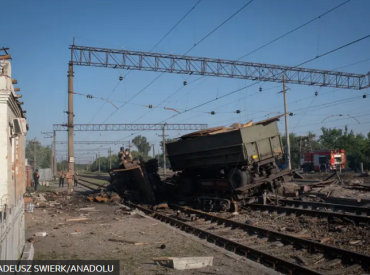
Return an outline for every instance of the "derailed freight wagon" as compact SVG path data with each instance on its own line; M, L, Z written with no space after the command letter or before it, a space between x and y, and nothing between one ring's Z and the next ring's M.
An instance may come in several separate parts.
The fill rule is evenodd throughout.
M286 181L290 178L292 172L288 169L281 171L277 163L283 159L283 147L278 127L278 121L281 116L277 116L260 122L243 125L232 125L232 128L218 127L188 134L175 141L166 143L166 151L173 171L179 171L172 179L168 186L171 191L171 197L186 204L192 203L198 208L208 211L232 210L237 211L238 207L247 204L251 197L267 190L274 193Z

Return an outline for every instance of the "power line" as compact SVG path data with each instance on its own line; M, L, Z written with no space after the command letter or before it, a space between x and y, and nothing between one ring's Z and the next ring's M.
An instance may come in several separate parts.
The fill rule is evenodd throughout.
M323 54L317 56L300 64L294 67L298 67L305 64L322 57L334 52L338 51L338 50L342 49L351 45L359 42L370 37L370 35L367 35L361 38L346 44L342 46L327 52Z
M183 16L165 35L151 48L152 49L148 52L150 52L155 48L170 34L183 20L184 19L188 16L188 13L189 15L191 11L192 12L195 8L202 0L200 0Z
M326 12L307 22L277 38L270 42L247 54L243 56L236 60L239 60L263 48L284 37L303 27L320 18L323 16L324 16L338 8L347 3L351 1L352 0L348 0ZM215 29L197 43L189 50L184 54L184 55L191 51L191 50L201 42L207 37L220 27L230 19L243 9L253 1L251 1L248 3L230 17ZM146 114L145 114L139 118L139 119L145 116ZM174 92L177 93L177 92L178 91Z
M160 39L152 48L149 52L150 52L164 40L179 24L187 17L189 13L195 9L195 7L203 0L199 0L181 19ZM106 103L103 103L103 104L94 116L93 118L94 118L104 105ZM108 97L108 100L112 94L113 94L119 83L118 83L116 87ZM127 76L131 71L130 71L123 77L124 80ZM157 79L160 77L160 76L158 77L147 86L149 86ZM138 93L137 94L137 95L141 93L143 90ZM107 118L109 118L113 115L111 115ZM132 99L137 96L135 95ZM124 105L120 107L120 108L124 106ZM130 98L129 102L131 100ZM91 122L90 120L89 124Z
M288 32L269 42L247 54L246 54L236 60L239 60L251 54L256 52L261 49L273 43L290 34L303 27L328 14L338 8L351 1L352 0L347 0L349 1L344 2L341 4L320 15L309 21L303 24Z
M334 69L331 71L334 71L349 67L355 65L368 61L370 61L370 58L367 58L367 59L353 63L345 66Z
M126 102L122 105L116 110L106 119L101 123L104 123L113 115L119 110L136 97L140 94L152 84L160 77L166 72L164 72L160 74L147 85L137 93L133 96Z
M191 51L202 42L206 39L212 34L236 15L245 8L252 2L255 0L251 0L237 11L233 14L227 19L205 36L199 41L192 46L188 51L183 54L184 55L185 55ZM169 98L171 97L184 87L182 86L181 88L177 90L172 94L167 98ZM145 114L138 118L136 121L147 115L147 114L151 112L151 110ZM201 77L197 79L197 80L201 78ZM161 105L164 101L160 104ZM167 100L166 98L165 102Z
M208 101L200 104L189 109L181 113L182 114L184 113L200 107L215 101L222 98L226 97L235 93L239 91L250 87L262 82L263 81L259 81L238 89L228 93L222 96ZM302 63L293 67L294 68L302 65L307 63L311 61L322 57L339 50L370 37L370 35L366 35L368 36L363 37L352 42L346 44L333 50L331 50L321 55L317 56ZM174 117L179 115L181 114L176 114L167 119L167 120L172 119ZM166 121L166 120L162 121L162 122Z
M259 81L238 89L228 93L222 96L197 105L179 114L176 114L172 116L167 119L163 120L157 124L162 123L179 115L190 111L210 103L233 94L237 92L262 82L263 81ZM329 51L325 53L302 63L294 67L297 67L307 63L311 61L322 57L339 50L370 37L370 35L363 37L352 42L346 44L333 50ZM124 139L123 137L122 139L118 139L120 140Z
M199 41L192 46L188 51L183 54L184 55L185 55L191 51L202 42L212 34L216 31L222 26L235 16L241 11L254 1L255 0L251 0L228 18L217 27L209 33Z

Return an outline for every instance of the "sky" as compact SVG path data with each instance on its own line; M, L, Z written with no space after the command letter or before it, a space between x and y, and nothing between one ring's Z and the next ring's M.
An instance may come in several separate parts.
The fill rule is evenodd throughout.
M28 139L38 138L44 145L50 145L53 139L48 139L40 132L51 132L54 124L66 123L68 81L67 80L68 63L71 54L69 48L75 38L75 45L142 51L149 51L188 13L185 17L151 52L182 54L193 48L187 55L194 56L235 60L341 4L347 2L342 6L269 45L241 59L245 61L281 65L294 66L370 34L369 0L312 0L308 1L282 0L254 0L230 20L217 29L219 25L251 0L221 0L159 0L115 1L79 0L49 1L45 0L29 1L2 1L2 18L2 30L0 47L8 47L12 56L12 77L18 80L16 87L20 87L29 126ZM108 99L118 107L145 88L141 93L119 110L100 99L91 99L78 95L74 96L74 124L93 124L158 123L164 121L168 123L205 123L208 127L228 126L236 122L259 121L284 112L282 84L271 82L259 83L188 112L183 111L254 83L253 81L224 78L191 76L165 73L148 86L160 73L154 72L132 71L78 66L74 66L74 92ZM321 127L344 129L345 125L356 133L366 134L370 131L370 89L360 90L351 90L288 84L287 100L289 112L294 113L289 118L289 131L301 136L310 131L319 136ZM307 63L303 67L365 74L370 71L370 38L369 38ZM107 141L122 140L123 147L136 135L144 135L159 153L160 131L130 132L99 132L75 131L75 141ZM102 156L107 154L109 148L118 153L120 145L75 145L77 161L91 160L98 150ZM66 158L66 145L57 145L57 159ZM175 138L189 132L183 131L167 131L167 138ZM67 141L66 131L57 133L57 141ZM142 105L156 106L172 94L170 98L158 108L150 109ZM286 132L283 118L279 123L281 133ZM175 113L162 107L173 108L180 111L179 115L173 117ZM183 86L184 78L189 85ZM119 81L121 74L125 80ZM369 96L363 99L366 92Z

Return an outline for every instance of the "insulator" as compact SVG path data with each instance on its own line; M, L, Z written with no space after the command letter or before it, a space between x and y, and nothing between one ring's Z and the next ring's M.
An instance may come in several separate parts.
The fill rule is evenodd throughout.
M185 80L183 83L184 86L187 85L187 81Z
M215 115L215 112L213 111L212 110L210 114L212 115Z
M123 76L122 75L119 77L119 81L122 81L123 80Z
M260 87L259 90L259 92L262 92L262 87Z
M366 98L368 96L365 94L364 93L363 98Z
M315 95L316 96L318 96L318 92L316 90Z
M293 113L289 113L290 116L293 116Z
M242 111L239 110L237 110L236 113L238 114Z

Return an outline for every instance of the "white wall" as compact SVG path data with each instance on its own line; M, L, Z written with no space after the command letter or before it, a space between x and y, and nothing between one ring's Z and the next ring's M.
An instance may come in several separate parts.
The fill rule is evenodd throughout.
M21 136L16 138L12 138L11 127L13 119L21 117L21 109L17 104L12 83L10 63L9 61L1 61L0 64L0 205L7 204L14 204L23 194L25 190L25 137ZM14 172L14 163L16 168ZM14 151L16 155L14 159Z

